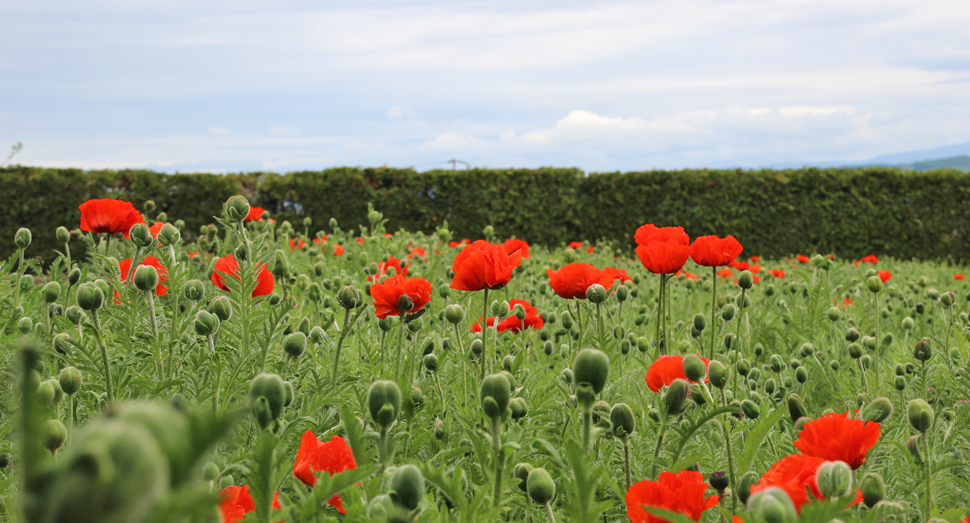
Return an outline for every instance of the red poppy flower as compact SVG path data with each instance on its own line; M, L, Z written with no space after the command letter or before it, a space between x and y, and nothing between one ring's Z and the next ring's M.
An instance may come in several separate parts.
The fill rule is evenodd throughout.
M220 497L219 508L223 518L223 523L235 523L242 522L245 518L246 513L255 512L255 503L249 492L248 485L241 486L230 486L223 489L220 493ZM274 492L274 496L271 506L276 509L281 509L278 499L278 492Z
M770 486L780 487L788 494L799 513L804 504L810 500L806 489L810 489L815 498L821 500L827 499L821 493L817 484L816 476L818 468L827 461L822 458L800 454L793 454L779 460L762 476L758 484L751 487L751 495ZM862 498L861 493L857 488L854 505L860 502Z
M867 452L880 439L880 423L868 422L858 419L850 419L847 412L843 414L830 413L807 423L799 434L799 439L792 444L804 454L830 461L844 461L853 469L857 469L864 463Z
M625 270L611 267L605 267L602 272L610 276L614 281L619 280L622 284L628 281L632 281L632 279Z
M167 279L167 270L159 261L155 256L148 256L138 264L141 266L145 265L155 267L159 275L159 282L155 291L157 296L167 296L167 287L163 284ZM119 268L121 276L121 281L124 283L129 280L129 272L132 262L130 257L119 262Z
M881 281L884 283L888 282L892 277L892 273L891 272L887 270L882 270L884 271L878 271L878 275Z
M760 257L758 256L751 256L750 260L753 262L758 262L760 261Z
M392 238L393 236L393 234L391 233L384 233L384 238Z
M719 238L714 235L697 237L690 248L690 257L699 265L710 267L715 267L729 265L742 252L743 248L741 245L733 236L729 235L725 238Z
M805 264L809 263L810 259L808 256L802 255L800 254L796 256L797 261L801 263Z
M514 299L509 301L510 307L510 311L514 310L516 305L522 305L526 313L525 319L519 320L514 314L507 317L498 324L497 331L502 332L509 331L517 333L527 328L540 329L544 327L544 321L538 310L527 301L518 299ZM470 327L472 332L481 332L481 316L478 321ZM487 321L487 326L491 327L495 325L496 317L489 317Z
M137 223L144 223L143 217L133 206L130 202L111 199L91 199L78 206L81 212L80 230L95 233L123 234L126 239L130 239L129 232L131 227Z
M657 481L641 481L631 486L626 495L627 516L632 523L669 523L668 520L649 514L644 510L643 506L659 508L683 514L695 521L699 521L704 511L718 505L719 495L704 497L708 486L700 472L684 470L677 473L661 472Z
M374 299L375 314L380 319L384 319L388 316L399 316L402 312L398 305L401 297L406 295L412 300L413 306L408 312L416 312L422 309L432 298L432 284L423 278L407 278L399 274L373 285L370 290L371 295Z
M308 430L303 434L294 465L294 476L311 487L316 483L317 478L314 472L327 471L331 476L346 470L352 470L356 468L356 463L351 449L342 437L333 434L330 442L320 442L312 431ZM342 499L336 494L328 499L328 504L337 509L340 513L345 514L346 510L342 507Z
M225 284L223 278L223 274L229 274L239 280L240 276L238 275L239 267L238 263L235 259L234 254L230 254L216 261L212 275L211 280L215 286L229 293L229 289ZM267 268L265 263L260 268L257 278L258 284L252 293L252 297L269 295L273 291L275 284L275 279Z
M472 325L471 324L470 331L477 333L482 331L481 324L483 317L479 316L478 321ZM491 327L495 326L496 317L488 317L486 323L487 327Z
M775 278L784 278L785 276L785 272L784 270L776 269L772 269L768 272Z
M646 381L650 389L654 392L659 392L663 386L669 386L675 379L683 379L692 383L696 383L689 380L686 375L683 368L683 356L677 355L661 355L651 364L646 375ZM701 360L705 363L706 368L709 364L709 360L700 355ZM705 378L706 383L709 378Z
M678 226L674 227L657 227L653 224L647 224L638 228L635 234L635 240L638 245L645 245L652 242L659 242L664 243L673 242L677 244L686 246L690 244L689 237L684 231L683 227Z
M364 239L362 237L358 237L356 240L356 242L362 244L364 243Z
M735 260L728 264L729 266L734 268L740 271L748 270L751 264L748 262L739 261Z
M615 273L602 271L587 263L570 263L555 271L547 269L547 274L550 279L550 284L557 295L565 299L586 299L586 291L592 285L597 283L606 288L612 287Z
M954 280L962 281L966 279L965 278L964 274L958 273L954 274Z
M458 290L476 291L488 288L493 290L498 289L508 284L513 274L513 270L521 264L522 254L518 251L509 256L502 244L492 244L483 240L478 240L463 249L454 259L452 269L454 275L450 288Z
M577 241L573 241L569 243L569 248L574 250L582 248L583 244L582 242Z
M453 240L448 242L448 247L451 248L456 248L460 245L458 241L455 241Z
M761 265L754 264L752 263L748 269L749 270L753 273L757 274L758 272L759 274L762 268Z
M408 275L409 263L402 263L403 261L390 256L387 261L381 261L378 265L378 271L375 275L368 276L368 280L373 281L377 281L388 273L389 270L393 270L395 275L401 275L405 277Z
M189 258L194 258L194 257L199 255L200 252L198 251L188 251L187 254Z
M671 274L675 273L683 267L689 257L690 247L685 244L681 244L674 241L665 242L653 241L647 244L638 246L636 250L636 254L645 268L652 273L657 274Z
M294 238L290 238L289 242L290 246L290 250L303 249L305 245L305 241L301 239L298 240Z
M266 210L260 207L251 206L248 214L244 221L258 221L262 220L262 215Z
M167 222L159 222L157 221L151 225L149 229L152 237L157 239L157 237L161 229Z
M313 242L317 245L322 247L324 242L328 241L329 237L329 235L323 235L323 237L322 238L318 237L314 237Z
M408 257L409 261L412 257L417 256L420 258L427 257L427 253L424 248L418 247L412 250L408 255Z
M339 244L334 243L334 250L333 255L336 256L342 256L344 253L344 248Z
M589 246L586 251L587 253L591 253L594 252L594 246Z
M511 255L517 251L521 253L523 259L530 259L529 247L528 243L520 239L507 239L503 244L507 253Z
M875 264L879 261L877 256L873 255L866 255L868 256L864 256L855 264L862 263L868 263Z
M719 276L723 279L727 279L733 276L734 272L732 269L726 267L717 272L718 276Z

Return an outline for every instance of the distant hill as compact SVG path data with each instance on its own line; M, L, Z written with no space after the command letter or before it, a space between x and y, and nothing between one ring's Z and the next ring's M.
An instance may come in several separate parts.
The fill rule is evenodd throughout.
M925 171L940 168L952 168L968 172L970 172L970 156L964 155L951 157L931 160L919 161L907 164L901 164L900 167L906 168L910 168L917 171Z
M962 143L922 150L882 155L865 160L855 161L824 161L790 162L770 164L765 167L780 169L811 167L825 168L830 167L899 167L922 171L938 168L953 168L970 172L970 142Z

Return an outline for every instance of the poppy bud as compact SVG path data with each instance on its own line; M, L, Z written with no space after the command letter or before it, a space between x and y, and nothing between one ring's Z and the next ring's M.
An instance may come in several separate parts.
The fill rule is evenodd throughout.
M521 320L525 319L527 314L523 305L521 304L516 304L512 309L513 314L517 319Z
M39 384L35 392L35 400L41 405L49 405L53 403L55 395L55 390L52 383L48 381Z
M528 493L527 484L528 474L533 470L533 466L528 463L518 463L513 469L513 477L519 480L521 482L517 485L523 492Z
M229 198L226 203L226 215L230 221L237 222L245 220L248 216L250 211L250 205L247 199L244 196L236 195Z
M81 276L81 272L79 268L75 268L70 271L68 277L68 281L70 285L76 285L79 281Z
M104 293L95 283L83 283L78 288L76 297L78 306L87 311L96 311L102 307L104 299Z
M867 507L872 508L885 497L885 484L881 475L877 473L869 473L862 477L859 487L863 496L863 501Z
M608 297L607 291L602 285L598 284L593 284L588 287L586 291L586 296L589 301L594 304L599 304L605 302Z
M527 404L523 398L512 398L509 403L510 417L514 420L518 420L526 416L528 412L528 408Z
M493 374L485 377L481 384L480 391L480 395L483 409L488 417L493 419L497 419L504 414L508 407L511 394L511 387L507 378L501 374Z
M738 280L738 286L744 289L750 289L753 285L753 274L749 270L745 270L740 273Z
M465 311L460 305L456 304L451 304L446 306L444 310L445 317L448 322L453 324L457 324L461 323L464 319L465 315Z
M397 384L390 381L377 381L372 384L368 392L368 405L372 419L382 430L387 430L396 419L401 409L401 393Z
M58 298L61 290L60 284L55 281L51 281L44 286L42 292L45 303L51 303L55 302Z
M742 376L748 376L751 370L751 365L749 361L745 359L740 359L735 365L737 372Z
M157 236L158 242L165 246L175 245L180 241L181 237L179 229L168 223L164 223Z
M668 415L678 414L682 409L687 398L689 389L689 385L687 381L682 379L675 379L668 387L664 397L664 403L665 409Z
M883 282L877 274L876 276L870 276L867 280L867 286L868 290L873 293L877 293L881 291L883 287Z
M626 437L633 433L635 428L635 418L632 410L626 403L618 403L611 408L609 415L613 434L619 437Z
M223 296L219 296L212 300L209 307L209 311L213 314L218 317L220 321L227 321L231 317L232 311L231 303L227 297Z
M30 317L24 317L19 320L17 325L19 332L23 335L27 335L31 331L33 327L33 323Z
M470 345L470 352L476 357L481 355L484 349L483 343L481 339L474 339Z
M248 258L248 251L245 244L242 243L234 249L233 254L237 261L246 261Z
M929 340L924 338L918 341L915 345L913 352L913 357L917 360L923 362L928 361L932 356L932 349Z
M609 372L609 359L607 355L601 351L587 348L580 351L577 355L572 367L575 381L577 384L586 383L590 384L594 393L599 394L605 385Z
M732 320L735 314L735 309L734 305L729 303L725 305L722 309L721 314L722 319L726 322Z
M707 371L708 378L713 386L719 389L723 389L726 386L728 378L728 369L724 364L717 360L713 360L708 364ZM685 373L686 371L686 364L685 366Z
M759 475L753 471L747 471L738 481L738 497L742 503L746 503L750 496L750 492L751 486L759 482Z
M220 476L220 471L218 466L215 463L209 462L202 468L202 476L204 481L212 482L218 480Z
M770 486L750 496L747 502L748 513L767 523L795 523L798 519L797 511L791 499L785 491L778 487Z
M411 311L413 309L414 305L413 299L409 296L404 294L399 297L397 302L397 306L400 311L405 312Z
M618 301L623 302L627 300L629 296L630 292L629 293L629 288L624 285L617 286L617 288L615 293Z
M139 247L149 247L153 245L154 239L148 225L144 223L137 223L132 225L129 231L129 236L134 244Z
M158 271L154 266L146 265L141 265L136 269L133 277L133 281L137 289L144 292L153 292L158 284L159 278Z
M828 461L820 466L816 474L816 480L821 493L827 498L836 498L848 495L851 491L852 487L852 470L849 465L842 461Z
M83 311L80 307L76 305L72 305L65 310L65 315L72 324L77 325L83 320L85 315Z
M337 294L337 300L341 307L349 310L355 308L361 299L359 291L355 287L347 285L340 288Z
M252 380L249 392L249 400L250 406L261 427L265 429L271 421L278 419L282 412L284 406L286 393L283 380L277 374L261 373Z
M278 249L274 255L274 260L272 270L273 275L278 278L282 278L289 274L289 264L285 254L282 250Z
M920 435L913 435L907 440L906 447L917 463L921 464L923 460L921 459L923 458L920 444Z
M61 226L56 229L55 234L56 238L59 243L64 244L69 243L71 237L70 233L66 227Z
M409 511L416 510L424 495L425 489L423 476L418 468L412 464L409 464L398 467L391 479L389 496L396 505L403 507Z
M186 282L183 288L183 294L185 298L191 301L200 301L205 295L205 287L202 281L197 279L193 279Z
M571 369L567 368L562 370L560 374L560 379L565 383L570 385L573 381L573 374Z
M283 341L283 350L290 358L297 358L305 352L307 343L306 335L302 332L295 332L286 336Z
M435 354L431 353L424 356L423 361L424 366L428 371L432 372L436 372L438 368L438 358Z
M740 403L741 412L749 419L757 419L760 417L761 411L760 407L756 403L749 399L745 399Z
M706 327L706 316L702 313L697 313L693 318L693 325L696 330L700 331L704 331Z
M73 367L66 367L59 373L58 382L63 392L69 395L72 395L79 391L83 381L82 373L77 369Z
M15 234L15 244L19 249L24 250L31 244L32 240L32 235L30 230L26 228L19 228Z
M528 493L534 502L539 504L544 505L554 498L556 493L556 489L555 484L549 473L543 468L535 468L528 474L527 485Z
M857 343L850 343L848 346L848 353L852 359L858 359L862 356L863 352L862 351L862 347Z
M935 414L933 410L925 400L919 399L913 399L908 403L907 410L908 419L912 427L918 431L925 432L933 426L935 419Z
M807 410L801 397L795 394L790 394L787 399L790 416L793 422L802 417L807 417Z
M42 427L40 436L43 446L53 454L63 445L67 438L67 433L66 428L63 423L55 419L45 421Z
M860 415L860 419L873 422L880 423L893 414L894 407L890 400L884 397L877 397L862 409Z
M841 310L836 307L830 307L827 312L828 319L833 322L837 322L841 317Z
M776 389L776 382L773 378L769 378L765 381L764 388L766 393L770 395L774 393Z
M703 360L696 354L689 354L683 358L683 369L688 379L694 382L698 382L702 381L707 373L707 370Z
M564 311L561 316L561 321L562 325L566 330L570 330L573 325L573 319L569 311Z

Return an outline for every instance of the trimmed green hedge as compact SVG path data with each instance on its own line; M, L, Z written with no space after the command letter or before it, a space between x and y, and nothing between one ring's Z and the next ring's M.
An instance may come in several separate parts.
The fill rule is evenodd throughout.
M557 246L573 240L615 241L621 247L632 246L632 234L641 224L683 225L691 237L707 234L734 234L745 247L745 254L777 257L814 251L848 257L876 254L900 258L970 260L970 174L948 169L920 172L891 169L699 170L585 174L576 169L429 171L390 169L333 168L318 172L170 175L142 170L88 171L17 166L0 169L0 181L8 200L0 209L0 253L12 253L14 232L23 225L33 230L34 242L26 254L51 259L56 226L78 227L79 205L88 199L108 197L132 201L139 208L150 198L173 220L184 219L188 236L221 212L223 202L232 194L246 194L254 204L268 209L278 220L290 219L298 231L303 217L313 218L311 230L324 229L332 216L346 229L366 222L366 202L371 202L389 219L388 230L432 231L446 219L456 237L479 238L485 225L493 225L499 237L517 236L537 245Z

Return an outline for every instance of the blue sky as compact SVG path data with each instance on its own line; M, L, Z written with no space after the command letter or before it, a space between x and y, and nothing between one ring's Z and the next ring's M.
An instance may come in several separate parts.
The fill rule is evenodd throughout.
M966 0L660 1L627 3L560 1L516 2L500 0L473 2L182 0L5 0L0 6L0 147L4 153L17 140L25 144L15 163L96 168L148 167L168 171L300 170L346 165L437 168L453 157L484 167L576 166L591 171L700 167L752 167L797 162L859 160L886 154L970 141L970 4Z

